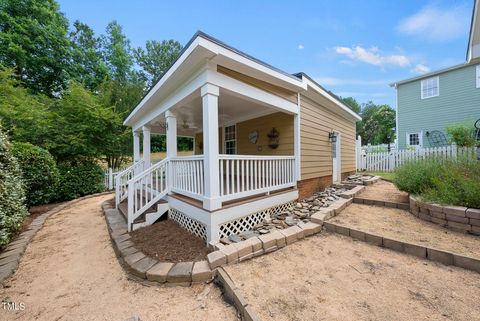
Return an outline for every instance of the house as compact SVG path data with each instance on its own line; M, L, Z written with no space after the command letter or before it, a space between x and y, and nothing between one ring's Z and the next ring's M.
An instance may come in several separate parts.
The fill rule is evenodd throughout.
M466 62L455 66L432 72L416 77L396 82L390 85L396 89L397 101L397 112L396 127L398 148L403 149L410 146L421 147L435 147L447 145L446 128L452 124L469 122L473 128L476 120L480 118L480 17L479 0L476 0L474 5Z
M151 224L167 211L169 217L208 242L250 229L268 216L283 210L294 202L355 172L355 123L362 119L336 97L328 92L304 73L291 75L225 44L200 31L194 35L174 63L142 99L123 123L133 131L134 164L117 175L116 201L118 209L127 217L129 230ZM150 139L152 134L167 134L167 158L155 164L151 164ZM177 136L194 137L195 155L182 157L177 155ZM142 136L143 158L140 158L140 136Z

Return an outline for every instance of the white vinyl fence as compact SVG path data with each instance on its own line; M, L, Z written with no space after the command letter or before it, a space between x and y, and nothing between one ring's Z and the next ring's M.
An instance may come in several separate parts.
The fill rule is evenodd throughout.
M107 190L111 190L115 189L116 184L115 179L116 179L116 175L125 169L127 168L125 167L121 168L114 168L116 169L109 168L104 170L104 181L105 187Z
M411 150L391 150L391 152L368 152L357 148L357 170L362 171L389 172L400 166L406 162L413 160L419 160L428 157L454 158L462 156L475 157L476 151L474 147L458 147L454 144L449 146L426 148Z

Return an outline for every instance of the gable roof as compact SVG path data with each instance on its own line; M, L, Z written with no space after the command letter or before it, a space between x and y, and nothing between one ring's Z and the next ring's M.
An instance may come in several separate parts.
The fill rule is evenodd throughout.
M474 0L470 29L469 38L467 49L466 58L467 62L469 62L472 58L472 53L474 41L475 37L480 37L480 19L479 4L480 0Z
M156 80L154 84L139 101L134 109L125 120L123 125L130 125L134 116L163 85L191 54L197 48L202 47L212 51L214 55L230 55L240 65L245 65L250 64L250 69L268 74L275 80L292 90L299 92L307 90L308 86L302 75L306 77L318 87L316 91L333 101L337 106L351 114L352 112L355 119L360 120L361 118L330 92L324 89L304 73L292 74L286 72L233 47L201 31L197 31L180 52L177 58L161 76Z

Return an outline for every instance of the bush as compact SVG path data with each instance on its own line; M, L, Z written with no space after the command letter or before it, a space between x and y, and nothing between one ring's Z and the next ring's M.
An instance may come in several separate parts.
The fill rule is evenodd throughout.
M82 196L105 191L104 180L104 171L98 164L93 161L87 160L81 160L83 161L65 162L57 165L60 172L60 181L58 191L59 200L63 201L77 198Z
M13 142L12 145L12 151L18 162L22 172L23 181L25 185L26 199L27 206L46 204L52 201L56 195L56 190L59 180L59 173L53 156L46 150L28 143Z
M470 147L475 146L476 142L475 135L475 130L474 126L470 125L467 123L461 123L459 124L455 124L448 126L446 130L449 137L450 143L454 143L458 146L462 146Z
M462 157L457 159L428 158L424 160L410 162L397 169L394 184L401 190L414 194L419 195L426 200L436 202L441 204L456 205L476 208L480 208L480 162L473 158Z
M14 233L20 228L25 217L28 213L24 204L25 198L25 194L21 175L21 171L16 159L11 152L11 146L0 126L0 246L7 245Z

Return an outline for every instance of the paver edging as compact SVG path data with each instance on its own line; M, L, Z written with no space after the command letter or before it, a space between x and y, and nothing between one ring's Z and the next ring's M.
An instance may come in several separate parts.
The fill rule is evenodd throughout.
M423 201L417 196L409 195L409 199L410 213L411 213L420 219L434 223L452 230L475 235L480 236L480 209L470 208L459 206L447 206Z
M412 255L446 265L451 265L469 270L480 273L480 259L452 252L424 246L374 234L368 232L362 231L331 222L325 222L324 224L327 230L333 232L354 238L355 239L402 253Z
M383 207L396 208L404 210L410 210L410 204L408 203L401 203L389 201L379 200L360 197L354 197L353 200L354 203L359 204L378 206Z
M20 234L11 242L5 248L0 254L0 287L3 287L3 281L15 273L22 257L28 245L36 234L43 226L46 220L52 215L76 203L90 198L114 193L111 191L104 192L88 195L69 201L57 206L50 210L40 215L33 220L25 231Z
M211 269L214 270L223 266L240 262L251 259L258 256L273 252L288 245L321 232L322 228L323 222L315 223L313 220L307 223L298 224L282 230L276 230L272 232L258 236L251 237L243 241L227 245L217 242L210 242L209 246L214 250L207 255L207 260ZM346 199L340 199L346 201Z
M212 281L215 272L209 266L208 261L190 262L179 262L175 263L167 262L161 262L147 256L136 247L127 231L127 224L124 218L117 209L112 206L109 201L102 202L102 207L107 224L112 246L121 265L127 273L135 279L146 280L153 283L164 284L167 286L189 286L193 283L200 283Z
M259 321L261 320L255 312L252 306L246 301L244 297L240 292L231 278L228 274L222 267L217 269L217 273L215 279L215 283L219 285L222 291L224 296L228 302L232 303L235 307L240 315L241 320L248 321Z

